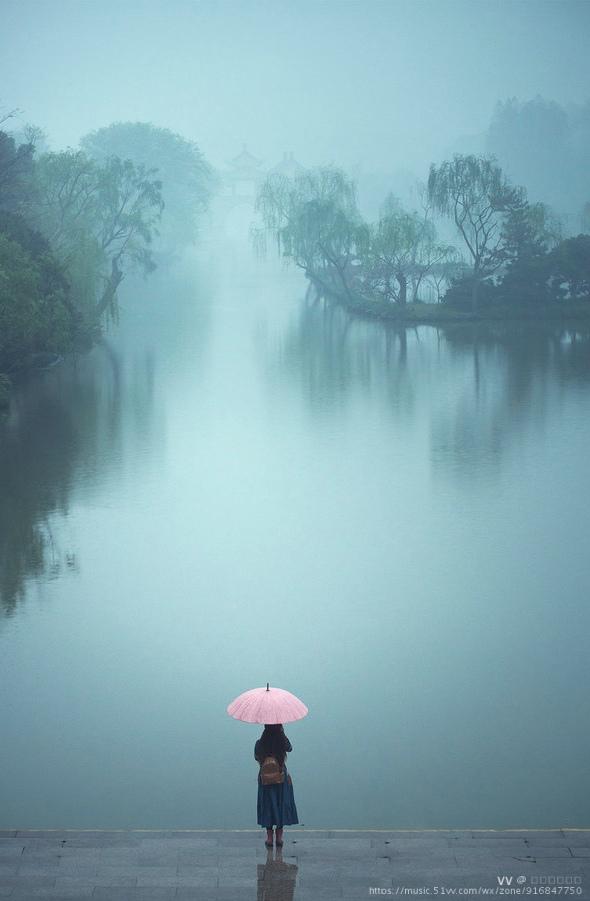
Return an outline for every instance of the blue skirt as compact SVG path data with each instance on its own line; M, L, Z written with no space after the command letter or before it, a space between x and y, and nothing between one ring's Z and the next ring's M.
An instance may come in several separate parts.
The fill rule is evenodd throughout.
M259 772L258 779L257 818L258 825L269 828L275 826L293 825L299 823L292 784L288 778L288 773L285 765L285 782L278 784L262 785Z

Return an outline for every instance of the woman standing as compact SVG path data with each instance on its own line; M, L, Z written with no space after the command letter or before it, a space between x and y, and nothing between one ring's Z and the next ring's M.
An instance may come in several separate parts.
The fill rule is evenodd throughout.
M261 738L256 741L254 755L260 766L258 777L257 824L267 828L266 847L273 847L273 826L276 826L276 847L283 847L283 825L296 825L299 821L294 796L291 777L287 770L285 760L287 752L292 751L291 743L285 734L282 724L265 725ZM275 758L277 765L277 782L265 785L262 780L262 764L268 758ZM272 772L273 764L267 761L267 768ZM278 780L282 774L282 782Z

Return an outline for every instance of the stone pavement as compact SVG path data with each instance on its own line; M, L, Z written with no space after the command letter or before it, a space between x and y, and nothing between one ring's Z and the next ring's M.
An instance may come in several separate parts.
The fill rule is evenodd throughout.
M110 901L189 899L193 901L323 901L423 895L463 894L560 895L590 900L590 829L518 830L318 830L296 827L285 829L283 850L264 848L265 830L0 830L0 899L98 899Z

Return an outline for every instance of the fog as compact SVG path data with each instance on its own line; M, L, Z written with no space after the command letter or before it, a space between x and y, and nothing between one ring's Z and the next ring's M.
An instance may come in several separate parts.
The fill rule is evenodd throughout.
M475 142L487 128L496 101L515 96L524 101L538 94L562 104L584 102L590 81L590 5L585 2L321 2L223 2L84 1L2 0L2 26L0 32L0 100L5 107L22 109L22 120L42 126L53 149L76 145L82 134L115 121L151 121L197 141L214 165L223 165L243 144L270 166L288 149L306 166L331 162L365 172L389 172L402 168L422 177L430 163L454 148Z
M129 0L0 0L0 702L0 827L252 827L255 816L254 731L225 716L230 699L266 681L299 694L311 715L289 726L301 825L331 828L559 828L590 823L589 591L590 477L590 3L584 2L161 2ZM276 164L292 153L295 175Z

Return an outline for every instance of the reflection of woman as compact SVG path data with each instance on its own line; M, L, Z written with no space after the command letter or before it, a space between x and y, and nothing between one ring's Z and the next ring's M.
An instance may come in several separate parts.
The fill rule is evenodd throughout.
M296 825L299 821L294 796L291 777L286 768L285 760L287 752L292 751L291 743L285 734L282 724L265 725L262 735L255 744L254 756L261 765L265 758L270 756L275 757L284 775L284 782L266 785L262 784L260 770L258 776L257 823L267 828L266 846L271 848L273 841L273 826L276 826L276 847L283 847L283 825Z
M257 898L267 901L294 901L298 868L296 864L289 863L282 861L282 852L279 848L273 861L272 851L268 850L266 863L257 865Z

